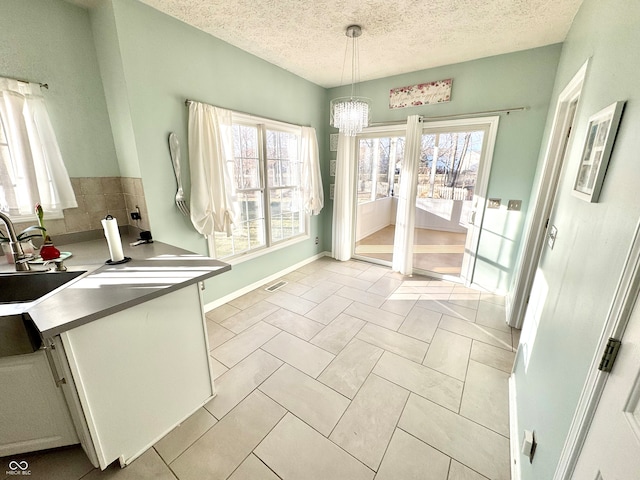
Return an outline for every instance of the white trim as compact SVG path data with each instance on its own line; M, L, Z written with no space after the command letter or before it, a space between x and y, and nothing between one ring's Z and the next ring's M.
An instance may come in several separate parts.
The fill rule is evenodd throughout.
M255 289L260 287L265 284L277 279L284 275L296 270L301 267L325 256L331 256L330 252L325 251L315 255L273 274L263 278L251 284L241 288L223 297L217 299L204 305L204 311L208 312Z
M583 387L578 403L553 479L558 480L569 480L573 473L607 380L609 376L598 370L602 353L610 337L621 340L640 290L640 222L636 227L632 244L626 258L625 262L608 315L590 366L588 375Z
M515 381L515 377L512 372L508 382L509 386L509 413L510 435L509 441L510 445L511 473L511 480L520 480L521 478L520 458L521 458L518 438L517 401Z
M511 327L521 329L524 321L527 306L527 302L531 289L546 235L546 219L550 216L565 153L569 150L570 145L565 143L565 133L570 126L568 116L571 104L577 101L576 110L571 120L575 122L579 106L581 94L589 62L589 58L577 72L558 97L550 136L543 162L542 172L535 195L531 217L523 236L523 248L521 257L516 269L514 284L509 293L509 298L506 303L508 323ZM571 136L569 143L575 137Z

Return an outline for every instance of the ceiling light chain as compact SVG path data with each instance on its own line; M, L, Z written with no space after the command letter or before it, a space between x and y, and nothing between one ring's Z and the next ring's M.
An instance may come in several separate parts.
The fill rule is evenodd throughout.
M370 117L370 98L356 96L356 83L359 83L359 55L357 38L361 35L362 31L360 25L352 25L346 28L346 36L352 40L351 96L347 97L342 97L332 100L330 106L330 125L338 128L341 133L347 136L354 136L361 132L361 130L369 125ZM347 51L345 51L345 63L347 56Z

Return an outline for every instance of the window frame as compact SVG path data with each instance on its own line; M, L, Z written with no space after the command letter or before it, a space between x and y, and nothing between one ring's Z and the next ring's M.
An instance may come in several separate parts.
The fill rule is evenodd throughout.
M290 188L296 185L278 186L272 186L269 182L267 150L267 130L295 134L299 146L301 138L301 127L296 125L242 113L232 112L232 127L236 125L255 128L257 132L259 172L259 188L236 189L236 192L260 192L263 206L265 244L225 257L218 257L216 253L215 235L207 236L209 255L232 265L241 263L298 243L308 240L310 236L310 215L301 207L300 212L304 217L302 221L304 227L304 231L293 236L273 241L270 196L270 191ZM302 186L297 184L300 195L303 195ZM301 153L298 149L298 159Z

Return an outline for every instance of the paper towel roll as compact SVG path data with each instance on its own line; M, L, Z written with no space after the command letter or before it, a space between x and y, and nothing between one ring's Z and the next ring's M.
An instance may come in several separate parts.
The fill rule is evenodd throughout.
M124 260L124 256L122 244L118 228L117 220L110 215L107 215L107 217L101 221L103 227L109 250L112 263L113 262L118 262Z

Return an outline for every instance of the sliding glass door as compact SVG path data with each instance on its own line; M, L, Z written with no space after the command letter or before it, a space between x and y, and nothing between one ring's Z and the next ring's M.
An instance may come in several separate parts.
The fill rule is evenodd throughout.
M497 127L497 118L449 122L428 123L424 125L417 179L413 256L414 272L440 277L457 278L471 282L490 164ZM369 130L359 138L359 144L355 254L358 258L391 265L396 225L395 221L397 204L394 194L399 184L400 168L404 155L404 127L385 130L381 129Z

